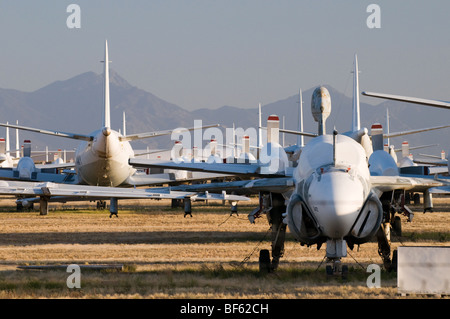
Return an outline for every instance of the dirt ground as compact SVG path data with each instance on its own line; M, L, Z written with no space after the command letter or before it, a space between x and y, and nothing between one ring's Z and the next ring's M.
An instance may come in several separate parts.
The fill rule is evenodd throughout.
M95 203L84 202L65 204L51 204L48 216L40 216L38 210L27 212L15 212L14 199L8 198L0 200L0 298L259 298L269 299L314 298L436 298L436 296L402 296L397 293L396 274L383 271L381 288L367 288L368 264L382 265L375 240L348 251L348 256L343 262L349 266L349 279L343 282L341 278L326 278L325 273L325 248L300 246L288 232L284 255L277 273L262 276L258 270L259 249L270 249L269 224L264 216L251 225L246 216L257 205L257 199L239 205L239 215L230 216L230 209L228 205L193 203L193 217L183 217L183 208L170 209L170 201L120 201L119 218L110 218L107 210L95 211ZM402 245L417 245L450 246L450 198L434 198L435 213L422 214L422 206L411 206L415 214L412 223L406 223L406 217L402 217L402 237L392 236L392 245L394 249ZM82 271L81 289L69 289L66 283L69 273L56 269L40 271L17 268L21 266L39 265L46 266L71 264L84 265L124 265L123 271Z

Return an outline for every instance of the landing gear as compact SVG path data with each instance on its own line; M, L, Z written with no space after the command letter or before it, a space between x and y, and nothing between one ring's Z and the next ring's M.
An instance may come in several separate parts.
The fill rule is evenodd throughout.
M267 201L265 201L265 205L262 207L266 213L268 221L271 226L272 256L272 262L270 259L270 254L269 250L260 250L259 266L260 272L265 273L275 271L278 267L280 259L284 253L284 248L286 229L287 225L283 223L283 214L286 210L285 200L282 194L271 193L269 198L267 195L260 194L260 198L266 199L270 198L270 208L268 208Z
M378 249L378 253L383 261L384 268L389 272L396 271L397 267L396 262L396 255L391 259L390 256L391 252L390 239L390 223L383 223L380 227L377 233Z
M330 278L335 277L340 275L342 279L343 280L347 280L348 276L348 265L342 265L340 259L333 259L335 260L331 260L331 264L326 265L326 272L327 278Z
M396 235L401 237L402 235L402 229L401 220L399 216L395 216L393 222L391 223L392 229L395 234Z
M106 209L106 201L102 200L98 200L96 204L97 210L102 210Z
M384 268L389 272L397 270L397 253L395 249L391 257L391 230L395 235L400 236L402 235L402 231L401 220L399 216L395 216L396 213L403 214L408 218L408 222L410 222L415 214L404 204L404 200L405 196L404 193L391 192L382 195L383 214L384 214L383 220L377 232L376 236L378 244L378 253L382 259ZM420 195L416 193L413 197L415 201L418 197L420 200Z
M347 242L343 239L328 239L326 245L326 253L327 261L326 270L327 278L329 278L337 276L341 276L342 280L346 280L348 276L348 266L341 263L341 258L347 256Z
M271 265L270 254L269 250L265 249L264 249L260 251L259 262L259 272L263 274L269 273L271 270Z
M112 216L116 216L118 219L118 199L116 198L111 198L110 201L110 218L112 218Z
M192 212L191 199L189 197L185 197L183 201L184 201L184 219L187 215L188 216L192 217Z
M272 208L267 216L272 229L271 233L272 247L272 256L271 271L275 271L278 267L280 258L284 255L284 248L286 229L287 225L283 223L283 218L282 214L285 213L286 209L284 197L280 194L276 194L272 193Z

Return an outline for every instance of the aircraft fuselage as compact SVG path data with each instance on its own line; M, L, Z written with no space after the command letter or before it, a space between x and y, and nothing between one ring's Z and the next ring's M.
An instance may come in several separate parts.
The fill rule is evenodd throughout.
M106 128L92 132L93 141L82 141L76 151L76 169L80 183L91 185L104 186L118 186L124 183L128 177L135 173L135 169L127 163L130 158L135 156L129 141L119 141L120 134L116 131Z

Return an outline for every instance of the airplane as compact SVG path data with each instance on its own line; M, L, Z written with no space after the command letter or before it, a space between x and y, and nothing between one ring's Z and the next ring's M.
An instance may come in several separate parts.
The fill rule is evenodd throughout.
M13 152L10 148L10 141L9 128L6 128L6 137L4 138L0 138L0 168L11 168L15 166L18 162L20 158L18 140L18 130L16 130L16 156L14 157L10 154Z
M134 153L129 141L140 139L168 135L172 134L173 130L168 130L156 132L149 132L137 134L123 135L111 128L110 117L109 71L108 43L105 41L104 74L104 103L102 128L87 135L81 134L47 130L0 123L1 126L45 134L73 139L82 141L76 150L75 161L74 165L77 173L77 179L76 183L89 185L104 186L139 186L172 181L170 175L166 174L151 175L147 176L135 175L136 169L128 164L128 159L134 157ZM209 125L197 128L217 127L219 125ZM198 129L196 128L183 129L179 131Z
M283 152L274 152L273 163L259 160L257 164L230 164L180 163L177 167L169 162L130 159L133 165L144 167L157 167L227 173L257 178L225 183L180 186L172 189L199 191L222 189L240 194L259 193L261 205L248 215L251 222L265 212L272 229L272 262L268 250L261 250L259 262L260 270L266 272L274 271L277 267L283 254L286 226L300 243L308 246L317 245L318 250L325 242L327 262L326 271L328 275L341 275L345 278L348 273L348 267L341 264L341 259L347 256L347 249L366 242L376 235L378 241L379 253L387 269L395 269L395 252L391 260L390 229L398 219L394 218L396 213L408 213L412 219L411 211L400 203L404 192L413 190L427 192L431 189L448 185L443 181L414 177L404 177L399 175L397 165L389 154L384 152L381 133L381 148L377 149L373 146L367 128L360 128L359 91L357 58L355 54L354 71L353 116L351 131L341 134L334 130L332 134L326 134L326 119L331 111L331 98L327 89L321 86L314 90L311 105L312 111L318 126L318 136L314 137L303 147L295 168L289 169L279 163L284 161ZM268 132L268 136L273 139L275 134Z
M80 200L90 200L111 199L110 211L111 213L110 217L117 214L118 204L117 206L118 199L172 199L183 200L186 206L191 205L191 201L203 200L204 201L211 200L230 201L234 202L241 201L249 201L247 197L235 195L230 195L225 192L217 194L206 192L202 194L194 192L173 191L169 189L155 191L151 188L142 189L84 185L79 185L45 182L8 181L4 180L0 180L0 195L15 195L23 198L18 200L25 204L29 197L39 197L41 215L46 215L48 211L48 202L55 199L59 202L59 197L70 198Z
M404 96L389 94L379 93L364 91L361 95L372 97L392 100L411 103L439 108L450 110L450 103L448 102L435 100ZM448 172L450 172L450 162L447 160Z
M425 157L435 159L433 160L428 160L418 159L414 161L418 163L430 165L429 168L431 174L449 174L449 161L448 156L447 158L444 150L441 151L441 156L436 156L427 154L423 154L419 153L419 155Z
M110 115L109 70L108 44L105 40L104 74L104 101L102 127L88 135L32 128L23 126L0 123L0 126L73 139L81 141L76 150L75 163L65 163L61 167L75 167L76 177L57 176L61 174L47 175L42 175L42 171L38 169L30 158L24 159L24 163L19 163L15 172L0 170L0 178L7 179L15 179L26 176L25 180L36 181L44 181L114 187L118 186L132 187L173 182L173 174L152 174L148 175L136 174L136 169L128 164L128 160L134 157L134 153L129 141L140 139L168 135L178 131L170 130L123 135L111 128ZM183 131L220 126L216 124L178 130ZM44 167L51 168L58 167L56 165Z

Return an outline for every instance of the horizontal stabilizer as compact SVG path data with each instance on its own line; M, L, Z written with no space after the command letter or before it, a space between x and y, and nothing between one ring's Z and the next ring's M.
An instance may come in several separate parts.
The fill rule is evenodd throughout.
M262 191L268 191L276 193L280 193L285 192L290 189L296 184L292 177L280 177L278 178L265 178L250 180L243 180L227 182L219 182L202 184L180 185L171 187L172 190L180 191L201 192L209 191L210 192L219 192L224 190L237 193L238 194L256 194ZM159 190L157 187L155 190Z
M304 136L309 137L317 137L318 135L319 134L304 132L292 130L283 129L279 129L279 132L284 133L286 133L291 134Z
M417 104L430 106L447 109L450 109L450 104L449 102L433 100L418 98L410 97L395 95L378 93L370 92L362 92L362 95L373 97L393 100L412 103Z
M156 160L140 159L132 158L129 160L129 164L135 167L152 168L161 168L205 172L234 175L263 176L268 176L268 174L264 174L260 173L261 165L257 164L240 164L228 163L230 164L220 163L178 163L169 161L165 162ZM279 176L283 174L273 174L276 176Z
M90 141L94 140L92 136L65 132L56 131L52 131L21 126L8 124L0 123L0 126L29 131L37 133L68 138L79 140Z
M383 137L386 138L390 138L407 135L434 130L436 130L450 127L450 125L442 125L444 126L439 126L427 128L419 129L408 131L392 133L387 134L383 134Z
M170 134L180 132L190 131L198 129L202 129L214 127L218 127L221 125L217 124L212 125L202 126L190 128L183 128L171 130L158 131L142 133L131 135L123 136L118 138L122 141L131 141L140 139L149 138L167 135L172 135Z

